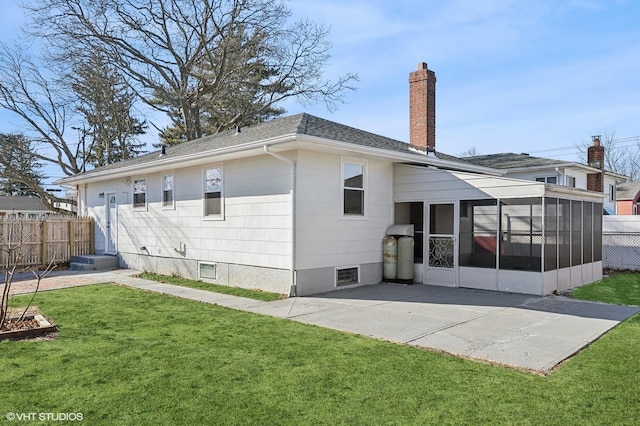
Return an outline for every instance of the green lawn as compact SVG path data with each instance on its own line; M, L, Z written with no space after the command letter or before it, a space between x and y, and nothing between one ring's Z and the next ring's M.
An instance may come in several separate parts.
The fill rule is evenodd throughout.
M609 303L640 306L640 273L616 273L599 282L577 288L573 292L573 297L588 300L605 302Z
M147 272L142 272L138 277L145 279L181 286L210 291L220 293L248 298L263 301L272 301L281 299L287 296L280 294L256 290L214 284L201 281L188 279L180 277L169 276Z
M0 422L7 412L83 413L83 424L181 425L218 424L295 425L378 424L531 424L535 425L638 424L640 415L640 315L620 325L550 375L544 377L404 346L278 319L119 286L105 284L39 293L35 303L61 327L57 341L0 342Z

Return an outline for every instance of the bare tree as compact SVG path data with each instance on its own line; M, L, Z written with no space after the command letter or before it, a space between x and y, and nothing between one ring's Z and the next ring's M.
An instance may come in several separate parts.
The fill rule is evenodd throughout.
M345 74L332 81L322 77L329 58L331 45L327 40L328 28L309 21L295 22L289 26L290 10L277 0L37 0L27 6L35 21L30 33L54 44L60 54L82 55L86 52L99 52L121 71L143 102L168 114L185 139L195 139L241 123L249 123L283 113L274 105L288 98L294 98L304 105L323 101L330 110L334 109L358 78L353 74Z
M471 157L481 155L475 146L472 147L467 149L462 152L457 156L462 158L466 157Z
M600 142L605 150L604 162L605 170L630 177L632 181L637 182L640 178L640 140L637 138L616 138L616 131L607 131L600 135ZM594 144L590 138L576 145L580 160L586 164L588 160L587 157L588 148Z
M55 166L64 175L69 176L85 171L87 165L102 165L121 160L137 155L141 150L141 146L134 137L144 131L144 122L132 116L131 112L135 99L121 77L99 67L93 62L83 62L84 57L69 55L64 62L53 63L33 58L27 54L24 46L17 45L12 47L0 43L0 107L12 112L21 119L25 137L29 144L6 138L0 149L0 178L21 183L40 197L51 210L63 212L53 206L59 201L67 202L42 188L42 174L26 173L38 166ZM33 167L15 167L17 158L33 163ZM106 150L98 149L107 146Z
M0 44L0 106L16 114L22 120L25 129L29 132L26 136L34 143L27 146L23 144L6 144L2 147L5 154L0 157L0 163L6 173L12 173L12 158L19 157L28 158L43 165L54 164L66 175L72 175L81 171L85 157L82 152L80 143L69 143L64 133L71 115L70 104L65 92L50 75L46 75L47 69L41 65L37 65L21 47L10 47L5 44ZM40 196L44 203L54 210L54 203L61 200L44 190L37 179L31 179L19 174L5 174L4 178L10 178L23 183ZM10 156L8 150L13 150Z
M9 322L9 302L11 295L11 288L14 277L25 254L24 250L25 244L35 232L40 232L42 222L37 226L32 228L31 232L28 235L24 230L24 223L22 219L9 222L8 231L6 235L0 234L0 257L3 261L0 267L4 273L4 279L2 283L2 290L0 293L0 331L10 329ZM15 319L16 326L23 320L39 289L41 280L49 274L56 266L52 260L43 271L34 270L33 273L37 281L37 285L27 306L23 309L22 314Z

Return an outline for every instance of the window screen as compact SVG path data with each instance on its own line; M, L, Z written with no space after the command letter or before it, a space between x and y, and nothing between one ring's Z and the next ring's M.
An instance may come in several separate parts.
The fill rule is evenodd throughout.
M365 192L364 185L364 165L360 164L344 163L343 168L343 213L346 215L364 215L364 196Z
M564 199L560 199L558 203L558 208L557 212L558 216L558 268L566 268L571 266L571 201Z
M173 194L174 192L174 179L172 174L168 174L163 176L163 199L162 204L163 202L163 207L169 207L173 206L173 202L174 198Z
M461 201L460 210L460 220L459 257L461 266L466 266L488 268L496 268L498 208L496 200L470 200L468 201Z
M510 199L501 201L501 208L500 269L536 271L540 273L542 266L542 198L525 198L523 199Z
M204 199L204 216L217 216L222 214L222 194L223 182L222 167L215 167L213 168L209 168L205 170Z
M133 203L133 208L142 208L146 207L146 200L147 184L146 179L138 179L134 180Z
M582 264L582 202L578 201L571 201L571 265L574 266Z
M544 237L545 243L545 255L544 270L547 271L558 269L558 200L555 198L545 198L545 233Z

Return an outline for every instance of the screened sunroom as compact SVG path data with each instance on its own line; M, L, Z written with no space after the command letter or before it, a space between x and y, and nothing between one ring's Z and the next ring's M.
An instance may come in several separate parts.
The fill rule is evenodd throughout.
M459 172L436 170L404 165L396 167L394 178L395 223L410 223L414 225L416 244L415 263L416 281L420 283L544 295L602 279L602 198L600 194L550 184Z

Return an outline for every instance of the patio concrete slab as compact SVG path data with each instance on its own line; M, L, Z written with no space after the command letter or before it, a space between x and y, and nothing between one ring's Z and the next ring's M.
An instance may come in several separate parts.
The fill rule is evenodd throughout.
M74 271L60 271L42 280L41 290L61 288L76 285L111 282L146 290L300 322L405 344L532 371L547 373L627 318L639 312L640 307L589 302L558 296L543 297L468 289L413 285L382 284L338 291L310 297L300 297L264 302L200 290L164 284L135 277L139 272L132 270L116 270L81 274ZM23 281L14 283L16 293L32 291L36 282Z
M450 320L424 316L420 316L419 321L412 321L405 313L392 311L382 312L378 309L363 308L356 306L341 306L334 309L295 315L295 311L287 318L300 322L386 340L405 343L419 338L426 333L432 333L451 326L455 323Z
M545 297L467 289L415 285L405 286L390 284L371 286L333 292L328 294L294 299L306 308L291 309L287 318L297 321L430 349L522 369L546 373L588 345L625 319L640 311L640 307L622 306L582 301L560 296Z

